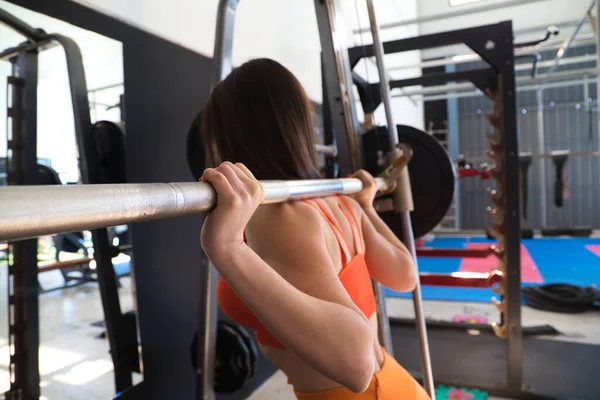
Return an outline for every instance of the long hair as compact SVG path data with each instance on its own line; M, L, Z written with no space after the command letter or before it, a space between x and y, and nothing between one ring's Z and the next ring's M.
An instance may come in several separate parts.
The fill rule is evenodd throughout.
M300 179L317 178L319 174L315 147L314 124L314 110L310 101L299 81L291 72L276 61L262 58L249 61L233 70L229 76L215 87L208 101L202 109L200 131L210 161L214 166L224 161L240 162L246 165L258 179Z

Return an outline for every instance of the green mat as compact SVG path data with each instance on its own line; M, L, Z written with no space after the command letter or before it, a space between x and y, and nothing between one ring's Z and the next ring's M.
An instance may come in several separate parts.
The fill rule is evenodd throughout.
M460 388L442 385L439 385L436 389L436 398L442 400L488 400L488 393L477 389Z

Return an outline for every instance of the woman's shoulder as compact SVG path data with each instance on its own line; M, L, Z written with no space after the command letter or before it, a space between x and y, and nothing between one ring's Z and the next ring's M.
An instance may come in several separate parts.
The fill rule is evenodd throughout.
M319 221L319 215L315 209L308 204L302 201L296 201L283 203L263 205L259 207L251 219L248 227L254 231L272 230L274 228L286 230L285 228L309 226Z

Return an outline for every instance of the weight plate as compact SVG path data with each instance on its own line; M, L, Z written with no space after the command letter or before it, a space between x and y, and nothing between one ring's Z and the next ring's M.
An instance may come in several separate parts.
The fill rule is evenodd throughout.
M61 185L62 183L59 176L56 171L52 168L48 166L41 164L37 164L37 168L35 182L36 180L36 185Z
M408 166L415 210L411 212L411 218L414 237L418 238L424 236L438 225L447 212L453 200L455 181L455 170L451 157L437 139L427 133L415 128L404 125L397 125L399 142L408 144L413 149L413 156ZM387 127L379 127L365 133L362 137L366 169L374 175L379 174L383 168L378 162L379 155L386 155L389 151L389 145ZM402 229L400 216L392 210L380 214L385 221L397 235L401 236Z
M232 393L242 388L251 377L251 372L250 351L243 338L239 333L239 329L236 324L228 322L224 320L219 320L217 330L217 336L214 377L214 388L216 393Z
M200 126L200 113L194 118L194 119L188 131L186 146L187 159L188 165L195 179L198 180L202 175L205 168L206 156L203 144L199 134Z
M95 140L100 168L100 183L105 184L111 184L126 183L125 162L125 144L124 135L120 127L114 123L109 121L97 121L92 128L92 135Z

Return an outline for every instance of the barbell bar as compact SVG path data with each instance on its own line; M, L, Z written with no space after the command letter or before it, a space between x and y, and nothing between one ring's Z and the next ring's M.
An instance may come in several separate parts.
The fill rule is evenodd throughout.
M0 188L0 242L29 239L45 235L96 229L119 225L198 214L207 213L216 205L216 193L210 184L199 182L181 182L175 183L80 185L30 186L9 186ZM265 191L265 204L340 194L352 194L362 191L363 185L359 179L351 178L342 179L275 181L261 181ZM392 186L391 180L376 178L377 183L380 191L388 191Z

